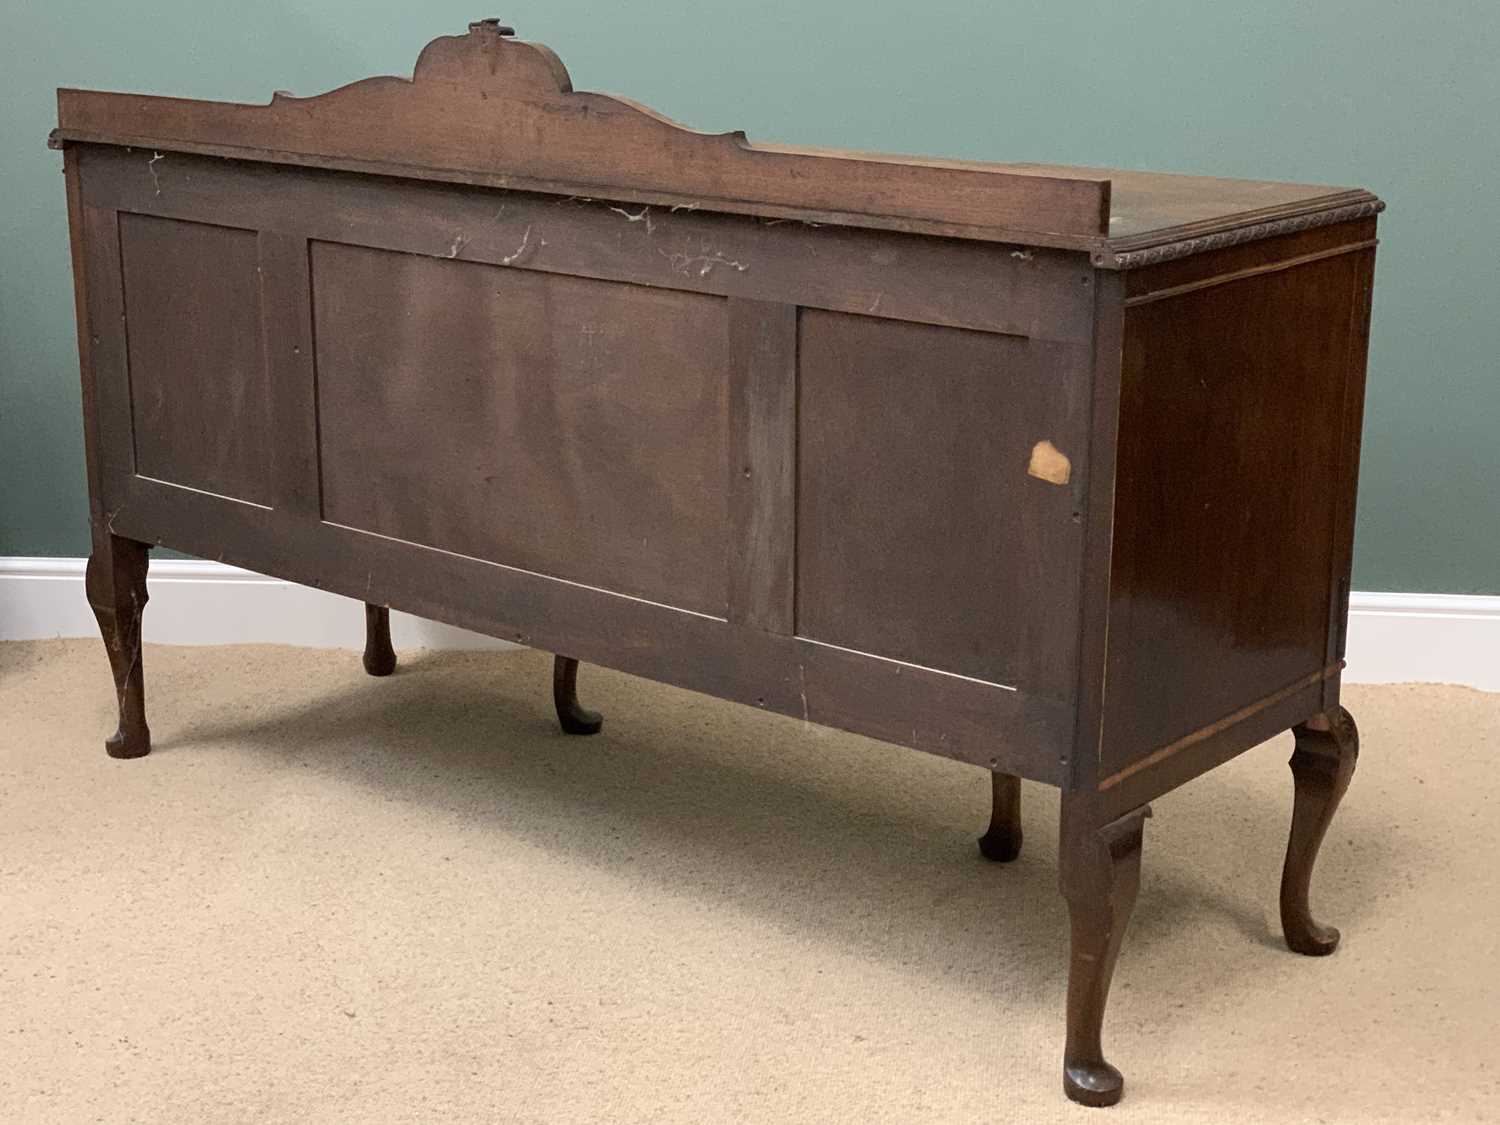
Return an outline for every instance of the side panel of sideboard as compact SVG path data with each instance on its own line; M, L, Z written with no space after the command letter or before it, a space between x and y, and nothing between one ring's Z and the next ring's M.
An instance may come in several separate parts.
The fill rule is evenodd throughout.
M1118 444L1102 738L1095 761L1097 785L1108 790L1129 782L1140 798L1163 790L1336 702L1346 617L1375 236L1373 218L1297 233L1129 272L1124 283Z
M81 238L103 518L110 530L779 712L1054 783L1064 779L1073 736L1084 497L1088 491L1093 275L1083 255L336 173L82 145L75 236Z

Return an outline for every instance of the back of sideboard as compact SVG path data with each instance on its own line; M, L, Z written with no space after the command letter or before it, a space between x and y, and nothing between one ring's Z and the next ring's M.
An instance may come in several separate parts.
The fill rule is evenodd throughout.
M1093 411L1095 271L1082 253L373 176L77 143L67 149L80 290L93 491L110 530L809 720L1060 784L1074 738L1085 517Z

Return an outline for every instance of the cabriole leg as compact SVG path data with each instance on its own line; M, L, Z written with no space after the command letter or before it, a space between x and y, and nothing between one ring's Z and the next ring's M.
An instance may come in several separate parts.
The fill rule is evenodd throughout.
M1014 775L992 771L992 816L988 831L978 841L980 852L987 859L998 862L1008 862L1016 859L1020 852L1023 838L1020 814L1020 779Z
M146 582L149 547L143 543L104 533L97 541L86 567L86 595L95 615L107 649L117 695L119 719L116 732L105 741L106 750L110 757L124 759L141 757L150 752L150 735L144 712L141 628L142 613L148 598Z
M597 733L602 727L602 717L599 713L583 708L578 701L576 691L578 663L576 659L558 655L554 662L554 702L561 727L565 733L583 735Z
M1062 890L1070 908L1071 946L1067 1004L1067 1029L1064 1062L1064 1089L1070 1099L1088 1106L1110 1106L1123 1095L1123 1076L1103 1058L1102 1025L1114 967L1137 895L1144 820L1151 815L1147 805L1101 825L1095 820L1088 795L1063 794L1060 858Z
M396 666L396 656L391 643L388 607L365 603L366 641L363 657L363 666L367 673L373 676L386 676L391 674Z
M1313 956L1331 954L1340 942L1339 930L1316 923L1309 910L1309 885L1319 849L1334 814L1352 778L1358 757L1358 732L1352 716L1343 707L1293 728L1295 747L1290 763L1295 790L1293 815L1280 892L1280 910L1286 943L1292 951Z

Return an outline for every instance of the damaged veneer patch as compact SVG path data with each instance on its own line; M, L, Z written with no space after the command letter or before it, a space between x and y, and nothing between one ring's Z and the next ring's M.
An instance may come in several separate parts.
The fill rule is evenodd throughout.
M1032 450L1027 470L1028 475L1056 485L1066 485L1069 481L1071 473L1070 459L1047 440L1036 442Z

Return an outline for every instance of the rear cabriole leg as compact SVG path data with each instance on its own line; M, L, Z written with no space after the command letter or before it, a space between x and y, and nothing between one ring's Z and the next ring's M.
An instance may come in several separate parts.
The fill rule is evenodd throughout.
M583 708L578 701L576 688L578 660L559 655L554 660L554 701L561 729L568 734L585 735L597 733L602 727L603 717L597 712Z
M1020 813L1020 777L992 770L992 816L988 830L978 841L980 852L987 859L997 862L1008 862L1017 858L1021 849L1023 838Z
M373 676L388 676L394 672L397 661L390 637L389 611L387 607L365 603L366 641L363 657L363 666L366 672Z

